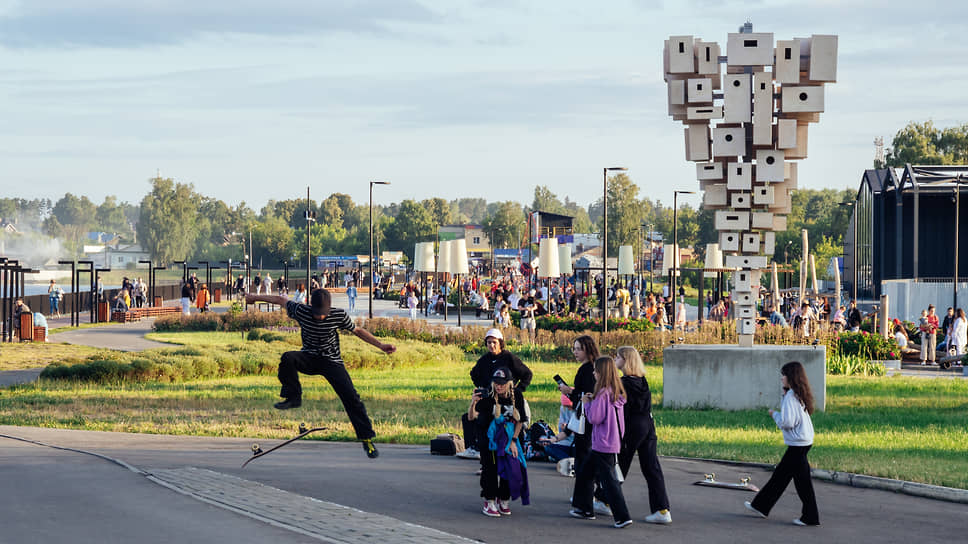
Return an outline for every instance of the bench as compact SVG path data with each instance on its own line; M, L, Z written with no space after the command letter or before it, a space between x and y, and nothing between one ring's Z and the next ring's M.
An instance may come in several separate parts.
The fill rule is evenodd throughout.
M181 312L180 306L154 306L152 307L133 308L126 312L112 312L111 317L111 321L123 323L138 321L143 318L147 318L156 317L164 315L175 315Z

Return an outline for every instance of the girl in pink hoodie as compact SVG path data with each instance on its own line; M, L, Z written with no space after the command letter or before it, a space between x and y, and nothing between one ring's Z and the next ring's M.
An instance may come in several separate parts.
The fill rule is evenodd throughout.
M594 361L594 375L596 382L594 393L587 393L582 398L586 420L592 425L591 452L576 474L575 492L570 515L582 519L595 519L593 508L594 485L597 480L602 484L606 499L611 508L615 527L620 528L626 527L632 523L617 475L617 455L621 450L622 436L624 432L624 405L626 401L626 394L614 361L611 357L600 357Z

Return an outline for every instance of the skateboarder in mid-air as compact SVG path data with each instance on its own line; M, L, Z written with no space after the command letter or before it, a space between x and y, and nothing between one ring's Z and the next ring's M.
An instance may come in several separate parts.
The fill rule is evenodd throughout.
M389 355L396 351L395 345L382 343L368 331L356 326L344 310L331 307L331 294L325 289L317 289L312 292L309 305L294 302L283 296L246 294L246 303L264 302L285 307L289 317L298 322L301 328L302 350L286 352L282 356L278 371L278 377L282 385L280 395L285 399L275 404L275 408L282 410L300 407L302 392L298 374L322 375L327 379L340 399L368 457L377 458L379 453L372 441L375 435L365 407L354 386L341 357L338 329L346 330Z

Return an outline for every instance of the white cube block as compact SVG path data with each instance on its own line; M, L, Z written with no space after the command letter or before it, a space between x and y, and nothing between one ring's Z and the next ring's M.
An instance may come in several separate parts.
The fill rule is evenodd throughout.
M760 182L775 181L782 181L784 178L784 161L785 155L783 150L757 149L755 154L756 160L756 181Z
M712 80L709 78L696 78L694 79L688 79L686 88L687 96L688 103L712 103Z
M750 219L749 212L737 211L715 211L714 224L716 230L730 230L743 231L749 229L750 225Z
M752 186L752 165L749 163L743 163L731 162L727 164L727 187L732 190L750 190Z
M759 269L766 268L767 264L767 258L764 256L729 255L725 257L726 267L730 268L745 269Z
M772 127L774 112L774 105L772 76L771 72L758 72L753 75L753 113L752 117L753 127L753 144L771 146L773 142L773 132Z
M780 149L789 149L796 148L797 142L797 121L794 119L779 119L777 123L777 133L777 147Z
M787 217L784 215L774 215L774 222L772 230L776 232L782 232L787 230Z
M721 119L723 116L723 106L691 106L687 108L687 120L700 120Z
M774 255L775 251L776 234L772 231L768 231L764 233L764 246L763 250L764 254L769 255Z
M791 190L796 190L798 187L798 163L785 161L784 180L787 188Z
M795 39L793 40L779 40L776 42L775 57L775 61L773 73L777 83L784 84L796 84L800 82L800 51L801 49L800 40Z
M750 318L737 319L737 330L738 334L743 335L751 335L755 334L756 328L756 322L754 318Z
M742 192L735 192L730 194L730 207L737 209L747 209L751 207L751 197L750 193Z
M727 65L732 66L744 66L751 65L764 66L773 64L774 47L772 33L729 33L727 40Z
M758 206L765 205L771 205L774 201L774 187L767 185L755 186L753 189L753 204Z
M684 73L695 73L694 41L692 36L671 36L668 41L669 65L668 71L673 74Z
M755 319L756 316L755 307L749 306L742 306L740 307L736 307L735 315L734 317L738 319Z
M737 291L731 291L731 298L734 306L750 306L755 305L755 299L753 293L749 292Z
M713 153L715 157L734 157L746 155L746 150L745 129L741 127L714 127L712 131Z
M783 113L810 113L815 112L819 113L824 111L824 90L823 86L783 86L781 89L781 109ZM729 115L727 107L725 112L727 120Z
M808 133L809 125L799 121L796 128L796 147L785 150L787 159L803 159L807 157L808 141Z
M838 36L834 35L812 35L811 40L808 79L813 81L836 82L837 62Z
M740 270L733 274L734 290L740 292L751 292L752 290L751 271L747 270Z
M697 180L720 180L724 178L723 171L723 164L719 162L710 162L708 163L699 163L696 165L697 171Z
M686 84L685 80L678 79L668 80L667 86L668 88L668 103L671 105L686 105L686 96L685 92Z
M752 228L757 229L771 229L773 225L773 213L767 212L752 212Z
M721 251L739 251L740 243L740 234L737 232L720 232L719 238Z
M712 184L704 186L703 199L703 208L725 207L727 203L727 189L725 184L720 183L718 184Z
M744 233L742 237L742 251L746 253L760 253L760 235L753 233Z
M704 42L700 40L695 40L695 52L697 63L697 72L702 75L717 75L717 80L721 70L718 58L721 53L721 49L717 42Z
M710 161L709 127L705 124L694 124L685 127L686 161Z
M747 123L751 122L751 115L752 111L751 106L752 101L751 84L751 74L727 74L724 78L723 84L724 102L724 121L728 123Z

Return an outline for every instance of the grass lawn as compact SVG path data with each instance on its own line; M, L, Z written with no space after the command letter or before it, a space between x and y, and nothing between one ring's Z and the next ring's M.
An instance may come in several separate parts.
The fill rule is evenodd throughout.
M316 435L318 439L351 440L355 437L340 404L323 378L303 377L304 401L301 409L279 413L270 406L278 399L279 384L274 376L248 376L179 383L133 383L102 385L49 381L0 390L0 424L154 433L282 438L291 436L300 422L330 426L331 430ZM875 378L828 376L827 412L815 414L816 441L810 460L817 467L956 487L968 489L968 431L965 424L968 407L968 381L957 379ZM350 371L373 420L379 441L428 445L431 436L444 431L460 432L459 415L466 410L472 388L467 375L473 363L456 356L421 363L420 347L409 349L408 364L372 365ZM765 411L664 410L655 409L661 454L777 463L784 450L781 435ZM527 394L535 418L556 422L559 398L551 377L558 372L570 382L576 368L575 363L529 363L536 376ZM203 346L206 350L239 349L240 333L171 333L151 335L153 339ZM260 357L277 357L280 351L293 348L280 343L248 342ZM661 403L662 368L652 365L647 369L655 404ZM343 336L344 351L370 350L355 338ZM447 351L441 346L428 346L437 351Z
M54 361L61 361L109 352L109 350L84 346L71 345L63 343L24 343L15 342L11 343L0 343L0 371L13 370L21 370L42 367Z

